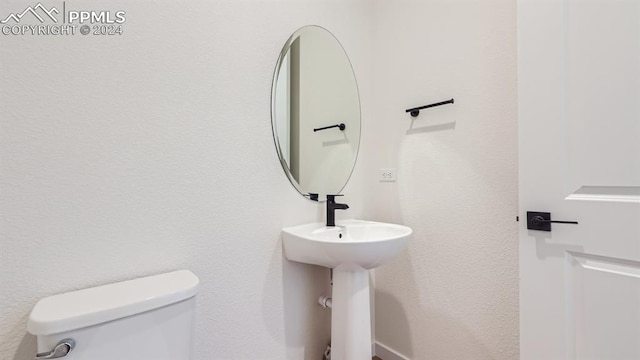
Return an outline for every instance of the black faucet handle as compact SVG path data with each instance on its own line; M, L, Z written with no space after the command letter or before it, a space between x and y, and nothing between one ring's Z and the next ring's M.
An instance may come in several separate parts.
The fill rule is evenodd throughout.
M327 195L327 200L330 201L335 201L335 197L340 196L345 196L342 194L327 194L326 197Z

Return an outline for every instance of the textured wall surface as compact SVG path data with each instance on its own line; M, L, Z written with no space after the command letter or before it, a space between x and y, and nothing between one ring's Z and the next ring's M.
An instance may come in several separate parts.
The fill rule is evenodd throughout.
M296 194L280 168L271 137L269 99L273 68L283 43L300 25L319 24L331 30L341 41L354 64L362 102L362 151L344 199L352 207L338 217L360 217L408 224L415 232L410 247L391 263L376 271L376 339L413 359L516 359L518 354L517 275L517 204L515 46L515 0L337 1L218 0L189 2L73 2L85 8L125 9L128 17L123 37L0 37L0 360L31 360L36 340L25 332L28 313L39 298L61 292L188 267L202 278L196 338L196 359L317 359L329 336L329 313L315 305L316 297L329 291L325 269L283 261L279 228L323 219L323 209ZM403 112L406 108L455 96L457 104L424 111L414 122ZM397 183L377 183L377 170L382 167L398 167ZM1 1L0 16L26 7L24 1Z
M28 360L35 354L35 339L26 333L27 315L39 298L76 289L188 267L201 278L195 348L196 359L319 359L329 338L329 312L315 305L318 295L327 294L329 274L325 269L288 262L283 259L279 231L284 226L323 220L322 208L300 196L290 185L279 164L271 135L270 94L273 69L282 46L292 32L306 24L320 24L335 33L349 53L362 88L363 117L371 107L368 94L371 6L367 1L188 1L135 2L117 1L67 1L67 8L126 10L127 20L121 37L61 36L0 36L0 360ZM354 205L345 216L360 217L360 208L351 200L360 198L358 185L348 187L345 200ZM1 1L0 16L26 8L27 2ZM354 183L359 183L357 168Z
M393 183L366 181L364 202L368 217L380 220L402 223L414 228L414 235L407 250L391 263L376 270L376 340L412 359L518 359L518 265L517 210L516 12L514 0L470 1L438 0L434 1L378 1L376 24L376 110L375 125L363 128L365 173L374 175L380 167L397 167L398 181ZM408 108L454 97L456 104L425 110L414 120L403 111Z

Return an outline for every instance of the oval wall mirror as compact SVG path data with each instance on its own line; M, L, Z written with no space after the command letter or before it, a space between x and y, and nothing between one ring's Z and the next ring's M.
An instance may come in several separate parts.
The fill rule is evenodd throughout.
M327 30L318 26L306 26L294 32L285 45L277 62L272 86L271 111L273 135L279 158L285 173L292 184L300 193L314 200L325 200L327 194L338 194L343 189L350 177L356 162L360 139L360 101L354 72L348 57L338 40Z

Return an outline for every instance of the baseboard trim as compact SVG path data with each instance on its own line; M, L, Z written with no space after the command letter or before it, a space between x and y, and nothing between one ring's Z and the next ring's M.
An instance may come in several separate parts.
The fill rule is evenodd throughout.
M385 345L381 343L376 341L375 344L375 349L374 354L384 360L411 360L405 356Z

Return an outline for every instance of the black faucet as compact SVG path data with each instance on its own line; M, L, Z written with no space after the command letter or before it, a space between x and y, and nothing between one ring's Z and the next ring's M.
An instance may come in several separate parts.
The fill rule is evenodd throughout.
M346 204L335 203L335 197L343 195L327 195L327 201L326 208L327 206L326 221L326 226L335 226L335 210L345 210L350 207Z

